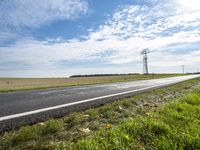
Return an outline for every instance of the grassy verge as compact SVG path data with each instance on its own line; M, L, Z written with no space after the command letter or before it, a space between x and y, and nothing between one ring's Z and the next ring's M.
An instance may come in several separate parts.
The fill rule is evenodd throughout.
M140 115L134 118L130 118L125 121L120 125L112 129L104 130L103 129L94 134L92 134L88 137L78 141L76 144L72 144L74 148L79 149L116 149L122 150L123 149L164 149L173 150L180 149L191 150L195 150L200 149L200 87L198 89L182 98L174 101L162 107L155 112L151 111L144 115Z
M93 108L85 111L74 113L62 118L40 123L30 126L26 126L19 129L0 134L0 149L196 149L200 148L200 139L199 135L200 131L200 79L193 79L193 80L187 81L171 86L155 90L125 99L120 100L97 108Z
M92 77L88 77L68 78L0 78L0 92L7 92L23 90L42 89L49 88L62 87L71 86L82 85L97 84L106 83L121 82L139 80L153 79L160 78L171 77L175 76L179 76L182 74L153 74L149 75L130 75L110 76L106 76Z

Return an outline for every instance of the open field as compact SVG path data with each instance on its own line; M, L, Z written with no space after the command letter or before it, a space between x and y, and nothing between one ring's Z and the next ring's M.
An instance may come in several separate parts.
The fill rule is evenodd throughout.
M128 98L104 105L100 107L87 110L81 112L73 113L65 117L59 119L55 119L29 126L25 126L18 129L3 133L0 136L0 149L87 149L133 149L200 149L200 119L199 115L200 109L200 78L198 78L163 88L154 90Z
M169 77L178 76L182 75L180 74L153 74L149 75L131 75L111 76L93 77L89 77L69 78L0 78L0 92L8 92L22 90L40 89L47 88L64 87L67 86L85 85L92 84L108 83L119 82L123 82L128 81L141 80L152 79Z

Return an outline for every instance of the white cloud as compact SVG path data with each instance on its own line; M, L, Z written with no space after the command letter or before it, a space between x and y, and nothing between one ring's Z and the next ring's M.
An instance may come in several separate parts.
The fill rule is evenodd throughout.
M104 24L99 26L98 30L95 31L91 29L89 34L85 36L85 40L73 39L66 41L62 38L52 39L45 41L39 41L32 39L19 41L15 44L9 47L4 47L0 48L0 62L21 62L34 70L45 68L48 69L55 69L59 70L59 66L56 65L56 63L63 60L72 61L76 60L81 61L93 60L97 62L100 60L108 64L115 65L133 63L138 63L141 59L140 53L141 49L148 47L152 51L149 61L153 71L159 72L164 71L168 68L169 72L175 72L177 67L184 64L190 67L190 72L195 70L196 66L200 66L200 56L198 50L194 51L190 46L194 43L200 42L200 11L184 12L176 7L173 9L167 5L162 5L162 3L157 3L159 4L153 7L134 5L127 6L117 10L109 20ZM186 47L183 49L189 49L183 52L179 49L174 49L169 45L176 45L180 46L184 44ZM140 71L138 66L134 66L129 68L131 72L138 72ZM107 55L100 55L105 52L110 49L114 52ZM85 69L85 71L90 70L90 74L92 69ZM107 69L114 71L117 69ZM176 53L172 53L172 51L176 51ZM73 70L70 65L68 67Z
M50 23L57 20L70 20L78 17L79 15L86 14L88 10L88 5L86 1L84 0L8 0L4 1L0 1L0 9L1 10L0 17L0 27L3 28L9 28L7 27L14 28L23 28L21 27L35 28L39 27L42 25Z

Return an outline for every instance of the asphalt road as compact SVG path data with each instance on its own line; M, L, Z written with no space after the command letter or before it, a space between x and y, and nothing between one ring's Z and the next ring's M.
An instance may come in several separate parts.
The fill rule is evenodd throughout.
M198 77L200 77L200 75L190 75L186 76L175 77L159 79L136 81L107 84L103 84L82 86L71 87L50 89L36 90L15 92L9 93L0 93L0 130L8 129L20 125L29 123L33 123L53 117L58 117L73 111L76 111L92 107L124 97L130 96L147 90L161 87L177 83L183 81Z

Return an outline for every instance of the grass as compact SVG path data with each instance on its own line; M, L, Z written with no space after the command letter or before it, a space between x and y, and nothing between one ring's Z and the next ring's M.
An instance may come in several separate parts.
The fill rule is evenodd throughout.
M3 133L0 134L0 149L51 149L81 149L85 150L94 149L142 149L200 149L200 88L200 79L194 79L171 86L155 90L110 103L97 108L93 108L80 112L73 113L65 117L59 119L55 119L29 126L25 126L18 129Z
M121 150L126 149L166 149L173 150L180 149L191 150L200 149L200 87L197 90L182 98L173 101L163 106L155 111L151 111L149 116L142 115L136 116L138 117L128 119L118 126L108 130L103 129L97 132L92 134L88 137L78 141L77 143L73 145L75 149L83 149L87 150L92 149L117 149Z
M23 90L39 89L50 88L60 87L71 86L81 85L96 84L105 83L122 82L126 81L143 80L148 79L163 78L168 77L179 76L182 74L153 74L149 75L131 75L111 76L91 77L66 78L0 78L0 92L9 92Z

